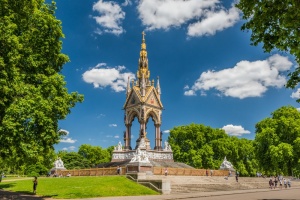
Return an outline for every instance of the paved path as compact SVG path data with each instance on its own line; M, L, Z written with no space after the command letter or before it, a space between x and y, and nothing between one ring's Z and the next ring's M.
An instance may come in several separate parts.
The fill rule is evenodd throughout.
M177 200L195 200L199 199L204 200L300 200L300 187L292 187L294 188L284 189L281 190L279 189L274 190L268 189L239 190L228 191L210 192L187 193L179 194L161 195L141 196L136 196L114 197L93 198L85 199L80 200ZM50 198L37 197L33 195L11 192L0 190L0 199L3 200L54 200Z

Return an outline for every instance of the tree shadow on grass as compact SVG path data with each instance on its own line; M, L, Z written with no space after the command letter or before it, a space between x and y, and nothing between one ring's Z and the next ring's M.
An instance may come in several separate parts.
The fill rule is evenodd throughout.
M15 186L15 183L3 183L0 185L0 189L9 188Z
M49 196L42 196L44 197L37 196L30 192L26 191L20 191L14 192L8 191L1 189L0 190L0 199L3 200L45 200L57 195ZM1 188L3 188L2 186Z

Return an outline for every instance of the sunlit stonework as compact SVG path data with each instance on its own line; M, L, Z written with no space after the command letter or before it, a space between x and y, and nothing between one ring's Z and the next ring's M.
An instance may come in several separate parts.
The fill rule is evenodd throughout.
M158 77L155 87L154 80L150 80L150 72L149 70L147 54L145 38L145 34L143 31L142 36L142 41L140 53L140 57L138 63L137 80L128 80L126 91L126 100L123 108L125 112L124 117L124 122L126 127L126 131L124 131L124 147L121 152L117 147L114 151L112 161L130 160L134 158L135 152L139 147L139 152L146 156L151 160L166 160L173 161L173 154L170 146L163 148L162 145L162 133L160 129L162 123L161 118L163 107L161 100L161 89ZM154 149L151 149L150 142L147 136L147 124L150 118L154 121L155 131L154 133L155 137L155 144ZM132 123L136 117L140 125L139 137L136 141L135 146L131 146L131 131Z

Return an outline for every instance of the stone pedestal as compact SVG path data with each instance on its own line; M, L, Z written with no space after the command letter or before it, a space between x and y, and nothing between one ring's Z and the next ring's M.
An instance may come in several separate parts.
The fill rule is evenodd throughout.
M153 173L153 165L150 163L133 162L131 163L129 163L126 167L127 174L128 173L144 173L148 175L154 174Z

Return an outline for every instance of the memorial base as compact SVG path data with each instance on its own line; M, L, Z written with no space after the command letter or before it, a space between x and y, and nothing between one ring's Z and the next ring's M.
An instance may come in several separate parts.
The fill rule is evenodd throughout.
M134 163L129 163L126 167L127 173L147 173L145 174L149 175L153 174L153 165L150 163L132 162Z

